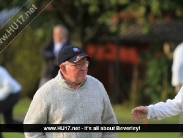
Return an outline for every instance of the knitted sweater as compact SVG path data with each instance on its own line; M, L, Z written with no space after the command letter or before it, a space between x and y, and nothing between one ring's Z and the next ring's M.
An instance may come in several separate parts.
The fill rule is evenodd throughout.
M59 73L54 79L49 81L38 90L35 94L27 113L25 117L24 124L118 124L114 113L108 96L104 87L101 82L94 78L88 75L86 81L84 82L75 90L68 85ZM78 132L64 132L34 133L29 133L24 133L26 138L116 138L117 134L113 132L88 132L84 133Z

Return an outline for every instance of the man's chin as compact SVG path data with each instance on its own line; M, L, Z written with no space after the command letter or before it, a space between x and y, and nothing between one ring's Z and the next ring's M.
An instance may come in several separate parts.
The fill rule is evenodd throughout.
M86 75L85 77L81 77L79 80L80 84L81 83L86 80Z

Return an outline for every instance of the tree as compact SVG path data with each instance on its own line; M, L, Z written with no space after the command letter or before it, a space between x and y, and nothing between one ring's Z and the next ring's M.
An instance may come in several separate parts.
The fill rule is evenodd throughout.
M124 34L128 29L129 23L138 23L144 26L143 31L146 34L151 28L151 23L157 20L178 19L182 19L183 15L182 11L183 5L183 1L179 0L176 1L172 0L102 0L46 0L38 0L22 1L16 0L12 1L8 0L4 1L0 0L0 10L12 8L16 6L22 7L20 11L0 31L0 41L2 41L2 37L7 31L6 29L10 26L22 16L26 17L25 14L30 8L34 4L37 8L33 14L23 22L11 36L12 43L4 51L0 53L0 63L8 68L18 79L23 85L23 91L25 94L30 93L34 93L36 89L36 84L40 76L42 61L38 51L43 45L52 35L52 28L55 24L60 23L64 24L69 29L71 41L74 44L83 47L90 41L113 38L116 40L120 39L120 34ZM10 43L10 38L0 46L0 51ZM22 79L26 76L29 80ZM13 64L14 68L11 68ZM16 35L20 33L20 35ZM17 67L21 67L21 69Z

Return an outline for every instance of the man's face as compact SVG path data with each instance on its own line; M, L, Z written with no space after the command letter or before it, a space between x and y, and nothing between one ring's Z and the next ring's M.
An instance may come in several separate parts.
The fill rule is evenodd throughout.
M67 77L68 80L73 83L78 84L82 83L86 78L87 73L88 71L88 67L86 65L88 62L86 58L81 59L79 62L78 62L75 64L71 63L67 61L65 64L66 69L65 67L67 74L64 76Z
M58 27L56 28L55 28L53 32L53 36L54 42L61 42L65 37L64 33L62 32L62 28Z

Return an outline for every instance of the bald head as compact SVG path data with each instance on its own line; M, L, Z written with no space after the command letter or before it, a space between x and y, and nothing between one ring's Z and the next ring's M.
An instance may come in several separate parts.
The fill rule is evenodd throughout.
M53 36L54 42L62 42L64 39L65 38L67 37L68 33L67 29L62 25L58 25L54 27L53 30Z

